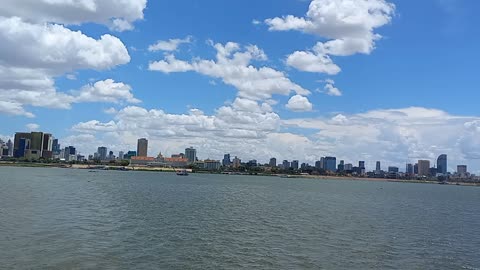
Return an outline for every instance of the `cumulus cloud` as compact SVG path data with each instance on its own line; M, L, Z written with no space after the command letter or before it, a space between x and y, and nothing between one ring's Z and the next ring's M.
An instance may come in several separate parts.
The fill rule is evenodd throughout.
M40 127L40 125L33 123L29 123L31 124L27 124L26 127L28 131L38 131Z
M121 31L134 29L132 23L143 18L143 10L146 8L147 0L125 0L121 1L109 0L87 0L83 1L61 0L3 0L0 6L0 16L9 17L20 17L32 23L47 23L52 22L70 25L77 25L90 22L106 25L116 31Z
M274 95L288 95L293 91L298 94L307 96L310 92L292 81L282 72L266 66L257 68L252 65L252 61L266 61L267 57L264 51L253 45L242 48L238 43L229 42L225 44L218 43L213 45L217 52L215 60L194 59L190 62L177 59L174 55L168 55L162 60L150 63L149 69L153 71L159 71L165 73L193 71L214 78L222 79L225 84L231 85L238 89L238 96L242 98L246 98L254 100L264 100L269 99Z
M377 160L382 161L384 167L390 165L404 168L405 162L414 162L420 159L429 159L433 163L440 154L446 153L449 157L449 170L454 172L456 164L465 164L473 166L475 161L468 161L478 157L480 132L480 118L451 115L444 111L417 107L398 109L375 110L354 114L336 114L331 117L282 119L263 104L240 98L230 104L217 109L214 114L208 115L198 109L192 109L184 114L172 114L156 109L149 110L141 107L131 106L120 110L110 122L89 121L77 124L72 129L75 133L92 135L100 141L105 142L120 150L128 150L120 147L135 147L136 140L140 137L149 137L152 152L177 153L191 145L197 148L200 158L211 158L220 159L224 153L230 153L245 159L257 159L261 162L267 162L272 157L279 159L297 159L312 164L322 156L332 155L351 164L365 159L368 169L373 169ZM300 129L308 130L307 135L291 132Z
M29 106L68 109L74 100L72 96L56 90L54 78L76 70L85 69L104 70L130 62L130 57L124 44L117 38L108 34L102 36L98 39L94 39L85 35L81 32L68 29L61 25L51 24L33 24L16 17L8 18L0 17L0 69L0 100L4 109L0 112L17 115L32 116L23 106ZM14 106L14 111L6 108Z
M328 95L333 96L342 96L342 91L336 87L335 88L335 83L333 80L329 79L327 79L326 82L326 84L324 88L324 92Z
M129 103L140 103L141 101L135 98L132 93L132 89L130 85L120 82L116 82L110 78L106 80L96 82L96 83L84 86L81 90L76 92L75 102L100 102L117 103L124 100Z
M171 52L172 51L176 51L178 47L182 44L187 44L192 42L192 38L193 37L189 36L183 39L170 39L167 41L163 41L161 40L154 44L149 46L148 50L151 51L167 51Z
M292 15L267 19L265 21L271 31L285 31L294 30L315 35L328 40L325 42L318 42L314 48L310 51L296 51L287 58L287 64L302 71L325 73L333 75L341 70L331 61L330 56L348 56L358 53L369 54L375 49L375 42L381 38L381 34L375 33L375 29L390 23L395 9L394 5L384 0L312 0L305 17L296 17Z
M297 112L302 112L311 111L313 107L312 103L305 97L300 95L296 95L292 97L291 97L288 102L286 106L288 109Z

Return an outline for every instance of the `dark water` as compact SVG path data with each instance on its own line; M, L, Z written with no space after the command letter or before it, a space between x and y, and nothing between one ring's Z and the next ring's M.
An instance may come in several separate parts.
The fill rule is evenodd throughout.
M0 168L0 269L270 269L480 269L480 188L454 186L345 181L330 181L257 177L207 175L192 175L183 178L172 174L133 172L96 172L62 169L26 169Z

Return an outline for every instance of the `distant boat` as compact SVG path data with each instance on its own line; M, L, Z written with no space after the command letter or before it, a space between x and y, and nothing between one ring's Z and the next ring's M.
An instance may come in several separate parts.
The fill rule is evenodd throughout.
M182 176L188 176L188 174L187 170L183 169L185 170L177 170L176 173L177 175Z

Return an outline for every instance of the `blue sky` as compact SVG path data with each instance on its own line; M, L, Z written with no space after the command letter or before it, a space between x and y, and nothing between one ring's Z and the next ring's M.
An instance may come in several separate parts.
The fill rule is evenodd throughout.
M10 0L0 9L0 37L9 40L0 53L0 89L4 94L0 101L1 136L10 137L16 130L37 129L52 133L65 144L74 144L84 153L93 153L98 146L105 145L115 151L133 149L137 137L149 137L152 155L160 151L171 154L192 145L198 148L200 157L220 159L225 151L246 159L256 158L265 162L270 156L312 162L323 155L335 155L352 163L367 159L367 165L379 160L402 167L404 162L424 158L432 160L445 151L450 157L452 171L456 163L464 163L478 171L480 123L477 106L479 78L476 66L480 57L479 18L474 13L480 6L476 1L461 0L393 1L357 1L353 10L348 0L280 1L155 1L137 0L125 1L125 6L108 12L101 11L101 1L93 1L97 6L79 5L74 7L63 0L52 6L44 1L21 1L16 5ZM289 82L278 87L267 85L266 95L254 87L264 87L261 81L251 81L251 75L237 81L234 74L221 73L230 68L244 70L249 65L258 70L264 67L278 72ZM39 78L50 78L53 83L41 91L36 84L23 83L19 88L8 72L20 67L29 69L25 73L40 72ZM225 47L229 41L237 44L231 55L237 52L250 54L243 68L232 61L222 65L216 57L218 45ZM314 58L309 67L326 68L318 57L326 57L341 72L310 72L304 58L307 53ZM151 45L173 39L189 39L174 50L148 50ZM33 50L24 43L30 41L40 51L24 61L10 59L11 55ZM333 47L318 53L313 46L339 40L352 42L341 48ZM42 35L30 34L55 23L67 34L48 30L51 43ZM344 13L354 18L348 31L334 24ZM283 19L290 14L309 27L301 27ZM115 39L114 46L99 44L104 34ZM188 67L182 70L175 69L168 57ZM219 70L207 69L206 61L215 61ZM337 95L327 95L326 84L337 90ZM332 19L332 24L319 25L317 19ZM60 47L62 36L76 36ZM256 46L257 52L251 54L248 46ZM125 27L116 26L114 19L120 20ZM85 56L84 52L95 51L95 56ZM293 58L295 52L301 52L302 58ZM281 24L275 25L268 20L274 18ZM153 68L153 63L161 63L161 68ZM16 28L21 35L7 30ZM54 64L47 56L59 60ZM82 38L74 35L81 30ZM238 86L253 82L253 86Z

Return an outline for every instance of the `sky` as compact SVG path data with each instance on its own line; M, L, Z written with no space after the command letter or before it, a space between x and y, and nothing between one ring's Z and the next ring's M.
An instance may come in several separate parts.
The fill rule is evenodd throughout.
M335 156L355 165L360 160L366 161L367 169L374 169L376 160L382 161L382 167L397 166L401 168L420 159L429 159L433 164L440 153L449 155L449 171L456 171L456 164L467 164L471 172L480 173L480 117L478 107L480 78L477 66L480 59L480 19L474 12L480 8L480 2L472 0L435 0L413 1L373 0L272 0L250 1L196 0L178 1L114 0L3 0L0 9L0 139L12 138L15 132L37 130L52 133L63 146L74 145L81 154L93 154L99 146L106 146L113 152L135 150L137 138L149 138L149 156L178 154L191 145L197 149L199 158L221 159L226 152L245 161L252 159L267 163L271 157L313 163L322 156Z

